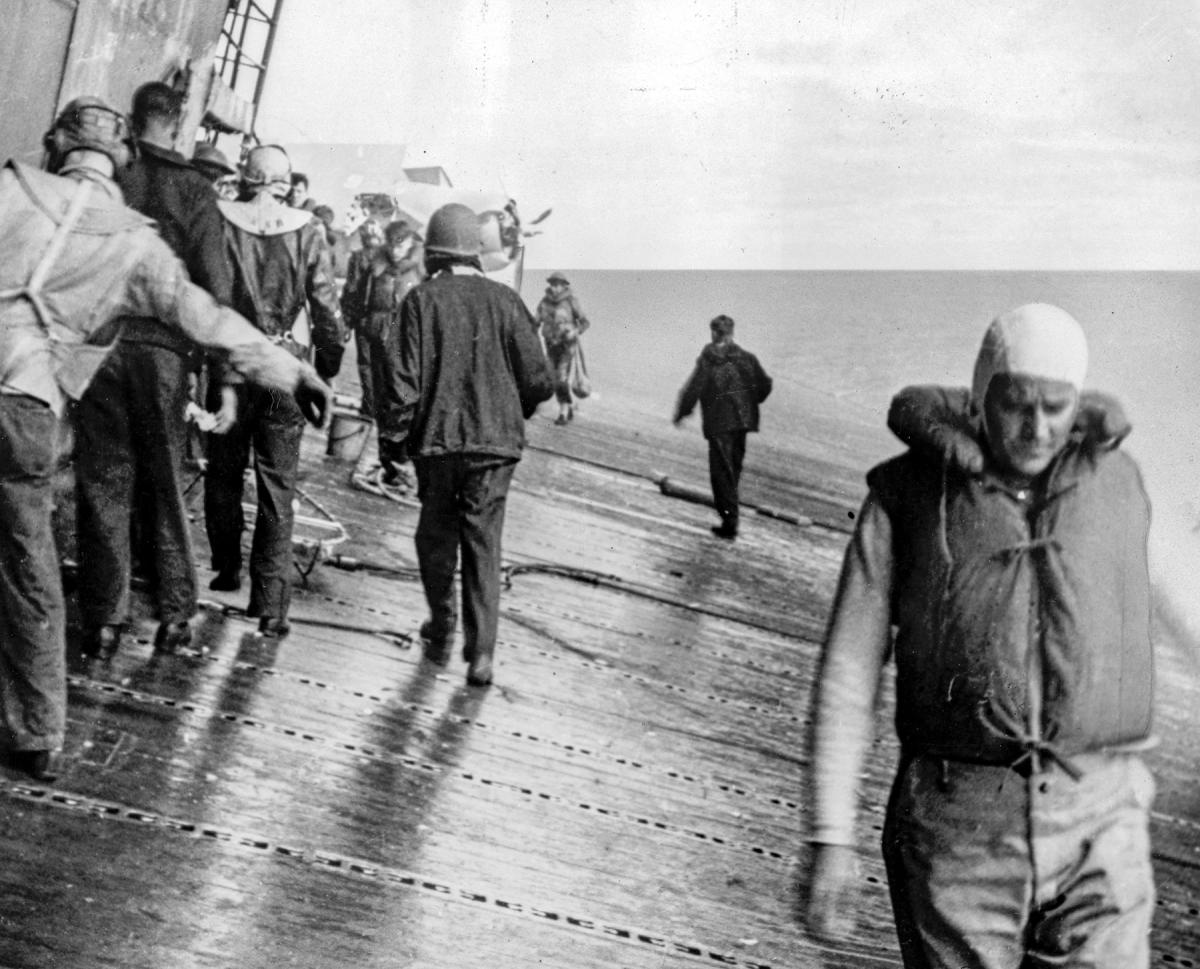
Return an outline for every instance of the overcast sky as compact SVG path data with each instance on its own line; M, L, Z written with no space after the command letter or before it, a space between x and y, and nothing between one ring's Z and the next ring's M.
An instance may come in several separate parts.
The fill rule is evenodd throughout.
M554 207L529 253L533 265L569 268L829 268L1200 269L1200 5L1183 0L525 0L285 0L258 128L268 140L405 144L407 165L442 164L458 186L502 190L517 198L526 217Z

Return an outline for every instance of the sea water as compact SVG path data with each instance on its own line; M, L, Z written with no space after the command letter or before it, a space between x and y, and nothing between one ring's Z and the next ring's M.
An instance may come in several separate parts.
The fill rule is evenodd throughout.
M764 407L762 433L755 445L785 449L805 432L805 414L816 394L852 422L881 428L862 460L862 469L900 449L882 430L889 399L902 386L918 382L968 386L982 333L996 313L1030 302L1048 302L1066 309L1082 323L1089 339L1090 363L1086 386L1116 394L1135 427L1124 447L1140 461L1153 505L1152 564L1157 584L1167 591L1195 635L1200 629L1200 413L1200 331L1196 318L1200 300L1200 272L874 272L608 271L564 270L593 325L584 342L593 383L606 398L669 419L675 397L709 335L708 322L722 312L736 320L736 342L757 355L775 381L775 391ZM540 299L543 273L530 269L523 289L532 309Z

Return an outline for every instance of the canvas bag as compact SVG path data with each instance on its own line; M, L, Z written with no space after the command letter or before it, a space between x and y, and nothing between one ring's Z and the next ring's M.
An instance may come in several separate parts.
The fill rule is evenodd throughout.
M569 386L573 396L580 399L585 399L591 395L592 391L590 379L588 375L583 353L582 344L577 342L574 349L569 369Z

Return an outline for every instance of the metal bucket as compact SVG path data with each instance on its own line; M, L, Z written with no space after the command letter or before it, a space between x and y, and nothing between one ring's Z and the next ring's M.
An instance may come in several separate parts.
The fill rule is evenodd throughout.
M349 462L356 462L365 449L372 422L359 414L343 410L335 409L329 426L326 454L337 460Z

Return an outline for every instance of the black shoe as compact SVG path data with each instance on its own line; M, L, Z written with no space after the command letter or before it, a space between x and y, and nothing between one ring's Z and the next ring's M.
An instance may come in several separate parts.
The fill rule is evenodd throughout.
M104 625L86 632L81 647L81 652L86 656L107 662L113 658L119 649L121 642L121 627L114 625Z
M161 623L157 629L154 641L154 652L164 654L173 654L180 648L185 647L191 643L192 637L192 632L187 620L173 623Z
M258 630L259 634L266 638L281 638L287 635L290 631L290 627L286 620L280 618L264 616L260 619Z
M493 679L492 656L476 656L471 662L467 674L467 684L475 687L486 687L492 685Z
M433 620L427 620L420 626L419 635L422 645L422 654L425 659L439 666L445 666L449 660L450 645L449 641L451 637L437 635L434 630Z
M568 423L568 419L566 415L562 413L560 413L555 420L554 424L558 426L564 426Z
M209 583L209 589L215 591L226 591L231 592L240 590L241 586L241 580L240 569L221 569L217 574Z
M20 751L14 753L13 762L15 767L34 779L46 783L52 783L57 780L57 759L53 751L46 750Z
M728 540L732 540L736 539L738 532L737 527L726 524L718 526L712 526L711 530L714 535L720 538Z

